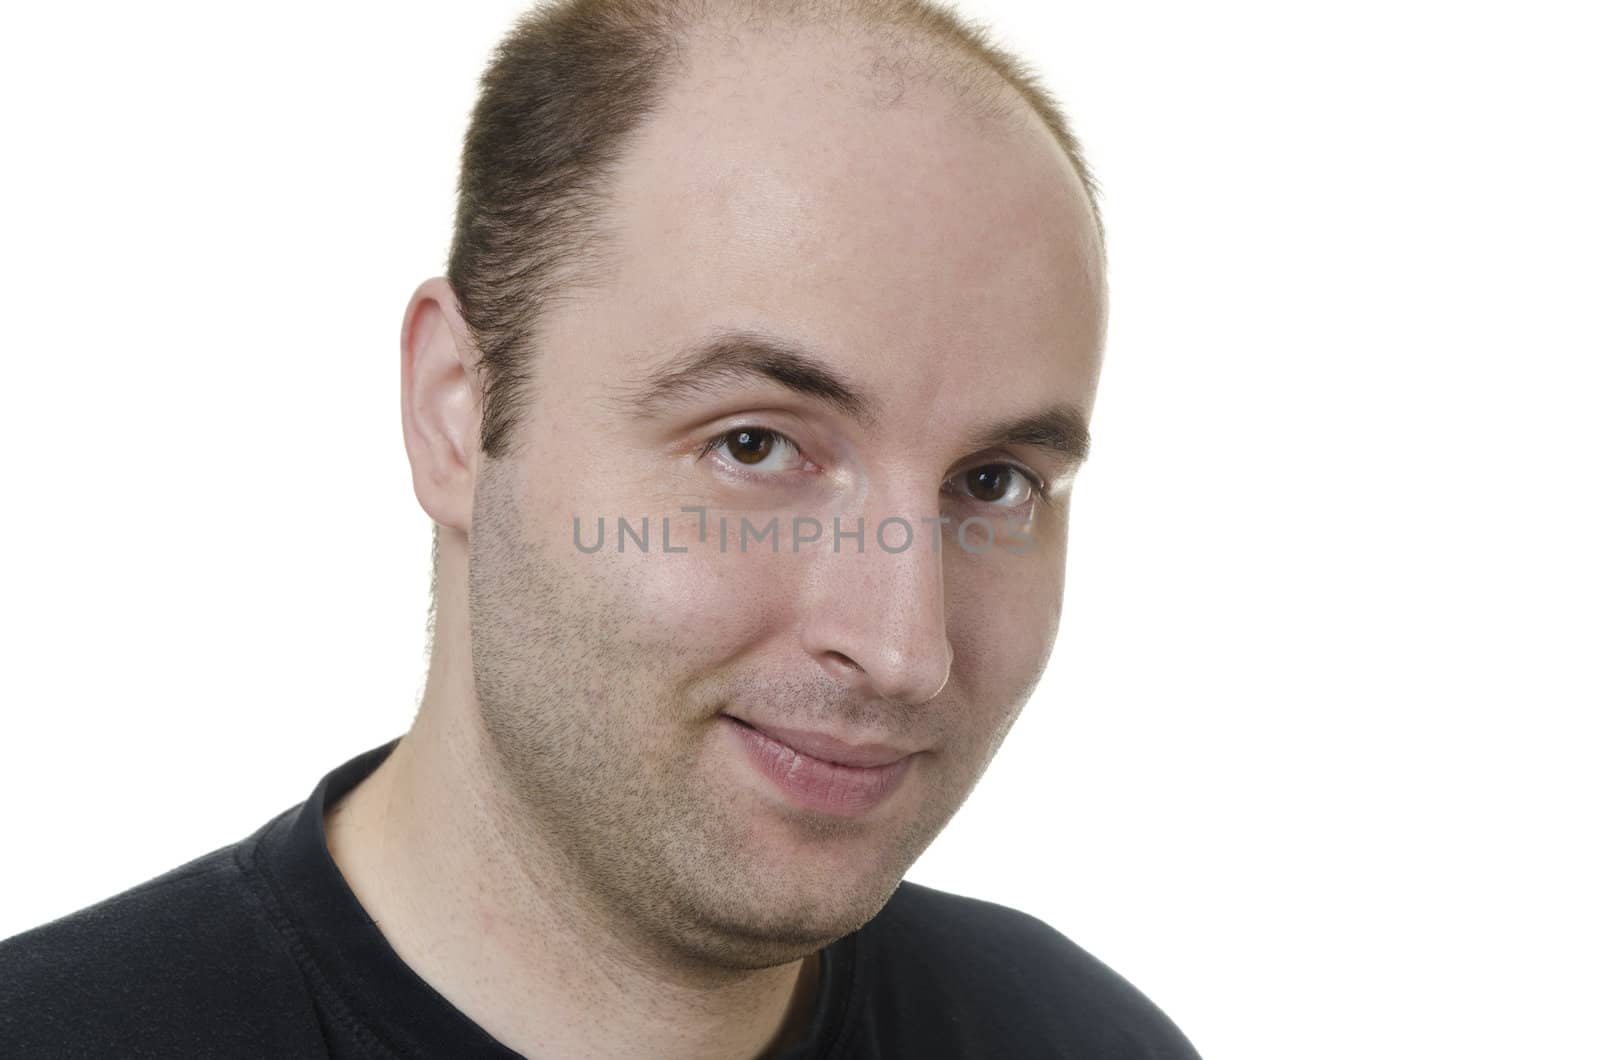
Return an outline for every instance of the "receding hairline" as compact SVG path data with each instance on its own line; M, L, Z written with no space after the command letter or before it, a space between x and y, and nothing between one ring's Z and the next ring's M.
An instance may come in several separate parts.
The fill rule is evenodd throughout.
M1100 190L1060 105L1028 63L990 41L991 27L972 21L939 0L610 0L611 5L656 18L673 42L667 53L668 81L688 75L695 50L713 38L734 46L747 36L780 34L795 29L855 30L871 59L859 73L874 84L878 104L895 106L906 92L907 83L940 89L980 122L1021 126L1037 120L1064 156L1084 195L1103 259L1104 231L1099 202Z
M1025 59L990 40L990 29L937 0L555 0L526 11L500 42L482 75L463 147L447 275L479 358L483 405L479 441L485 455L496 459L515 446L515 432L535 383L539 325L588 254L587 238L603 227L619 154L659 100L666 80L682 69L687 37L696 31L732 33L782 30L783 25L839 25L848 20L892 46L877 71L892 89L897 75L932 73L978 113L1014 113L1017 99L1047 128L1086 199L1102 270L1106 259L1099 187L1062 107ZM602 107L566 108L551 99L571 85L570 99L597 98ZM432 599L437 600L439 526L435 524ZM429 646L432 651L433 612L430 607Z

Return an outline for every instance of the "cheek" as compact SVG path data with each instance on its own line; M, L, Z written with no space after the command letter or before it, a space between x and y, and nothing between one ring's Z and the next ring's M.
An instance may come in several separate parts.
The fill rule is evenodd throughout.
M663 494L660 481L640 481L638 469L597 459L580 468L575 458L562 464L567 473L535 483L526 471L523 483L531 529L554 565L570 573L572 592L585 598L560 603L561 611L584 610L617 650L634 654L634 666L658 685L672 677L713 667L769 633L782 621L775 603L793 598L794 557L762 551L738 552L736 519L729 528L728 551L721 550L716 514L708 512L703 529L698 515L678 510L684 504L707 503L699 498ZM631 532L623 534L623 519Z
M951 636L955 657L953 665L977 710L989 724L1001 724L1020 710L1038 680L1049 657L1059 623L1062 585L1061 564L1052 562L1004 564L997 560L959 565L959 569L947 572Z
M740 553L733 544L726 553L719 549L715 520L710 521L706 541L699 541L697 517L687 514L666 517L672 551L666 551L661 517L650 518L647 551L631 535L619 552L616 518L605 519L605 546L590 556L583 554L572 544L569 519L566 545L574 563L608 586L607 593L616 603L615 628L622 639L663 657L662 665L678 671L703 669L718 664L782 628L784 602L795 598L797 566L791 556L760 551ZM598 523L591 517L581 530L586 547L597 541ZM640 538L644 533L640 519L630 520Z

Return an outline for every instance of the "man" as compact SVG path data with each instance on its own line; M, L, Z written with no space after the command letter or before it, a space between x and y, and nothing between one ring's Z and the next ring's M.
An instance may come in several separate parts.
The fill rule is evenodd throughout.
M418 500L436 524L434 642L423 701L410 733L331 772L307 800L240 843L0 946L0 1050L9 1055L587 1057L1194 1057L1182 1035L1143 995L1047 925L1023 913L901 881L976 784L1039 679L1058 629L1070 480L1085 454L1105 329L1104 258L1092 184L1060 114L1020 67L949 15L910 0L845 4L572 0L536 11L513 31L487 71L466 143L450 276L422 283L407 308L402 333L402 422Z

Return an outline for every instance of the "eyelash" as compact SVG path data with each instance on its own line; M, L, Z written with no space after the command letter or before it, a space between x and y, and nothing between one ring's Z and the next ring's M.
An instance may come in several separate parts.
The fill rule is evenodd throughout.
M802 452L798 444L781 431L752 424L742 424L724 430L706 440L699 448L699 458L703 459L724 445L734 434L744 431L769 435L776 440L793 448L796 453ZM985 464L976 465L959 474L991 467L1004 467L1019 475L1029 484L1032 494L1028 501L1009 507L1021 507L1029 501L1045 499L1046 488L1041 478L1030 469L1020 464L1007 461L996 461ZM758 476L774 474L748 469L740 473ZM974 498L969 498L980 504L993 504ZM730 463L739 463L730 459Z

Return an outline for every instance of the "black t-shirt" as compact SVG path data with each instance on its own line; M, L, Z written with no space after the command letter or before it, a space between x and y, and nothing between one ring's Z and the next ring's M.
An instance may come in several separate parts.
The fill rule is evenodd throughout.
M324 810L368 775L394 747L393 742L359 756L325 776L305 802L275 817L252 836L83 910L0 942L0 1055L22 1057L378 1057L506 1058L518 1056L454 1007L398 957L349 889L325 845ZM807 1043L784 1054L782 1060L1063 1057L1087 1060L1196 1060L1196 1053L1176 1027L1135 988L1044 922L1010 908L904 882L868 925L822 949L818 1008Z

